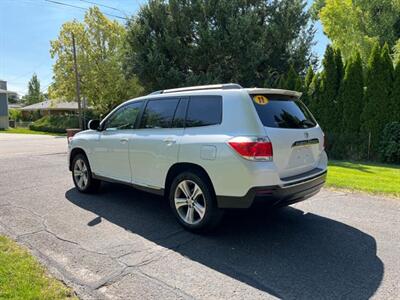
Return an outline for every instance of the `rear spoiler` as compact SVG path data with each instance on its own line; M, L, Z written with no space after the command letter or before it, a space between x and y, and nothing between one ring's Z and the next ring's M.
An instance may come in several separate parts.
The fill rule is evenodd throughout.
M281 95L286 96L292 98L300 98L302 95L302 93L300 92L289 90L280 89L260 88L250 88L248 89L244 89L251 95L260 94L277 95Z

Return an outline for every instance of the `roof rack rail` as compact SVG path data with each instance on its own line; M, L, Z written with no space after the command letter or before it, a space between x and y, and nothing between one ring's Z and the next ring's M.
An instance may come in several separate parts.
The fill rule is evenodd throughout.
M219 84L207 85L195 86L171 89L161 90L150 93L150 95L163 94L179 92L193 91L200 90L222 89L224 90L235 89L243 89L241 88L243 87L238 84L234 83L229 83L225 84Z

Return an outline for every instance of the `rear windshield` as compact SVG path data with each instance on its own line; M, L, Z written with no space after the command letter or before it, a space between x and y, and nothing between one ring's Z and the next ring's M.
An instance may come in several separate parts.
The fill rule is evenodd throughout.
M272 97L267 95L250 95L251 98L263 125L267 127L284 128L310 128L316 126L316 121L303 103L299 100L286 99L283 97L276 96Z

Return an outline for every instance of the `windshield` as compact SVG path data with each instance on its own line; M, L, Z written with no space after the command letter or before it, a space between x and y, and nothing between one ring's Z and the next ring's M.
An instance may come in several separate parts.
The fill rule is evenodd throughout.
M294 129L299 128L308 128L315 127L317 124L315 120L307 108L300 100L286 99L281 99L274 96L273 98L266 95L250 95L250 96L260 118L260 119L264 126L278 128L290 128Z

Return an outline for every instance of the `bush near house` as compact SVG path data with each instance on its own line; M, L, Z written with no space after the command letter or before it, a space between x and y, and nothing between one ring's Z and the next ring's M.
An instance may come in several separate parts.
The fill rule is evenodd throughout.
M16 109L9 109L9 118L10 120L19 121L22 119L22 115L21 111L20 111Z
M30 124L29 129L37 131L49 132L58 133L65 133L67 128L79 128L79 121L77 116L45 116L35 121L31 126Z
M34 110L36 111L23 112L21 117L21 121L28 122L33 122L41 118L42 116L40 110Z

